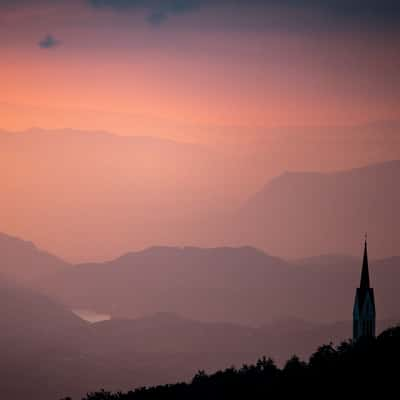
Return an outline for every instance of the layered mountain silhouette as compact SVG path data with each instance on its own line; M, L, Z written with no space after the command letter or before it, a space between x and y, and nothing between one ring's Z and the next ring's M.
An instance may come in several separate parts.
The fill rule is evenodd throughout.
M83 264L43 281L43 290L73 308L85 308L105 312L115 317L137 317L158 312L172 312L195 319L206 320L244 322L260 320L260 316L269 315L269 310L265 309L267 300L276 298L282 289L275 284L290 276L291 270L285 262L277 258L270 257L259 251L250 247L238 248L218 248L210 249L192 248L154 247L138 252L130 253L109 262L101 263ZM250 303L252 308L249 314Z
M388 256L399 255L400 242L397 231L400 221L399 205L400 199L400 189L396 183L400 177L400 161L392 161L347 171L325 174L312 172L308 173L287 172L271 181L242 207L232 225L241 228L237 230L229 229L236 238L236 242L241 242L245 238L250 243L261 248L266 248L274 254L281 254L293 258L312 256L317 252L321 254L338 253L355 254L359 247L360 232L367 231L371 238L370 243L371 252L376 258Z
M348 337L351 327L351 320L327 324L310 322L297 319L276 320L258 327L252 327L232 323L199 321L188 319L172 313L157 313L139 319L125 320L118 319L105 321L94 324L95 336L93 336L91 345L99 349L107 349L111 352L127 353L133 350L139 353L160 354L170 354L172 358L179 354L207 355L198 368L213 369L221 362L232 364L249 361L260 353L268 354L275 358L278 362L282 362L292 355L297 354L302 357L308 357L320 340L338 342ZM378 331L382 330L396 322L396 320L378 321ZM112 349L109 347L111 339L113 344ZM213 354L218 356L213 359Z
M134 320L113 320L90 324L82 321L64 307L49 299L32 291L0 283L0 307L3 331L0 337L0 371L2 378L0 388L2 395L9 400L24 400L35 392L35 397L45 400L61 399L66 393L80 399L85 393L104 387L109 390L127 390L145 385L154 385L177 381L188 380L200 369L212 372L229 365L240 365L253 362L263 354L273 357L280 364L294 353L307 358L323 340L338 343L349 336L351 329L351 321L332 324L310 323L298 320L280 320L257 328L230 323L212 322L201 322L184 318L172 313L159 313ZM384 321L379 324L379 330L391 325L394 321Z
M0 178L3 183L0 230L18 236L28 237L40 245L68 259L106 259L121 253L123 249L141 248L158 243L176 243L180 240L194 236L200 222L211 212L222 211L232 200L232 187L236 187L237 174L232 169L238 170L234 163L207 147L142 136L120 136L105 132L84 132L70 129L51 131L35 128L21 133L0 132Z
M271 256L255 248L245 247L196 248L152 247L142 251L129 253L108 262L71 265L50 254L40 250L31 243L2 234L0 238L1 258L0 276L4 280L35 289L64 304L70 309L86 309L108 314L115 318L135 318L160 312L172 312L195 320L239 323L256 326L276 319L297 317L304 320L333 322L339 320L347 320L350 314L348 304L353 303L354 289L359 283L361 257L328 255L290 261ZM398 318L400 284L400 257L371 260L371 279L376 291L380 319ZM341 287L341 296L336 297L337 287Z
M42 280L41 287L44 292L72 308L84 308L107 313L116 318L134 318L159 312L172 312L190 318L206 321L222 321L256 325L278 318L295 316L300 319L331 322L348 319L351 315L350 305L354 299L354 288L358 285L362 258L330 255L289 262L266 254L259 250L250 247L234 248L227 247L206 249L189 247L182 248L154 247L143 251L131 253L109 262L78 265ZM394 257L389 259L371 261L371 279L376 292L380 319L397 317L400 303L400 258ZM341 295L337 296L338 287Z
M392 227L396 226L398 191L394 182L399 179L397 162L390 162L359 169L352 168L393 157L399 159L400 151L398 136L399 124L385 122L356 127L306 128L284 128L258 133L259 143L236 148L224 146L209 147L143 136L120 136L101 131L87 132L76 130L45 130L36 128L20 133L0 132L0 178L3 183L0 231L28 238L68 260L85 261L110 259L130 249L138 250L155 244L170 245L192 245L204 247L227 245L251 245L282 257L296 258L326 253L356 253L361 232L368 230L372 239L370 248L377 257L397 255L398 243ZM348 168L345 172L322 173L307 173L289 172L273 180L260 190L264 184L283 171L334 171L340 168ZM329 140L330 134L336 138L334 143Z
M182 382L132 389L125 393L111 393L103 390L88 394L86 400L106 400L160 399L169 398L182 400L191 399L201 400L205 398L218 400L222 399L291 398L320 398L329 394L329 398L340 398L344 391L356 397L370 397L373 392L378 397L391 398L397 392L398 384L397 364L400 353L400 327L394 326L382 332L379 336L352 342L345 341L336 346L332 343L319 346L306 362L294 356L287 360L283 368L277 367L273 359L264 357L258 359L257 363L245 364L240 368L232 366L211 374L201 370L188 382Z
M123 138L100 132L93 134L66 130L53 133L37 129L21 134L1 134L0 141L0 175L7 188L2 192L1 227L12 232L26 232L64 254L91 259L94 253L101 261L110 255L110 261L72 264L37 248L34 244L0 233L0 308L3 332L0 336L0 392L9 399L21 400L34 393L44 400L59 398L66 394L78 396L101 387L113 390L126 390L133 387L189 379L199 369L210 371L229 365L253 361L263 354L282 361L295 353L305 357L322 342L343 340L351 334L351 307L361 268L361 237L364 230L369 233L371 283L374 287L381 330L399 318L400 294L400 264L398 234L400 192L396 184L399 179L400 161L395 161L333 173L289 172L274 179L236 211L224 209L244 190L232 189L243 178L235 174L244 164L231 164L203 147L149 138ZM87 309L111 315L112 319L91 325L75 317L72 309ZM120 249L144 247L151 243L184 243L201 243L202 247L151 247L112 258ZM19 210L18 215L9 213L10 209Z
M22 285L23 284L30 286L34 282L49 274L53 274L62 270L68 268L69 264L57 257L39 249L31 242L26 241L4 234L0 233L0 253L1 257L0 268L0 275L2 279Z
M7 399L22 400L33 393L44 400L59 398L66 394L78 397L101 387L112 390L125 390L144 385L153 385L190 379L200 368L210 372L227 366L253 362L264 353L281 363L294 353L306 358L321 342L332 341L337 343L351 335L350 309L360 270L360 259L346 256L324 256L289 262L268 255L251 247L206 249L153 247L141 252L130 253L110 262L97 264L69 265L21 240L4 236L3 249L7 249L8 268L22 270L28 266L34 269L47 259L46 269L30 281L20 280L25 289L0 279L0 310L2 317L2 334L0 338L0 372L3 378L0 383L0 390ZM396 323L399 301L398 258L377 261L371 260L371 279L375 287L380 319L379 330ZM110 313L114 319L93 324L86 323L70 312L74 308L87 308ZM38 294L39 289L47 295ZM339 286L341 295L336 295Z
M65 391L70 389L68 382L72 379L71 373L78 362L83 366L84 353L82 348L83 342L90 333L89 324L81 320L64 307L45 297L28 289L19 287L4 281L0 281L0 309L1 315L0 356L0 373L2 377L0 384L0 389L3 398L21 400L27 398L34 391L38 393L38 398L49 399L55 396L61 396Z

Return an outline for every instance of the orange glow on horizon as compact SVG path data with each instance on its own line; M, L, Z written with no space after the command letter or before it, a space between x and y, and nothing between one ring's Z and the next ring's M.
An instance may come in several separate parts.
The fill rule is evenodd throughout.
M228 39L214 33L216 45L207 51L191 52L185 57L185 48L151 49L134 54L121 49L80 49L71 46L48 52L36 49L27 49L23 52L8 48L2 50L0 85L0 102L9 104L1 112L3 129L20 130L35 126L50 128L104 129L123 134L148 134L174 138L184 138L188 141L214 141L213 137L197 137L187 126L230 126L253 127L340 125L364 123L371 120L399 119L398 94L394 88L384 86L385 76L395 73L392 64L375 58L383 52L391 53L390 44L383 50L379 39L367 49L360 45L362 38L355 38L343 48L343 38L317 41L285 36L264 39L256 46L256 33ZM332 58L337 65L330 65L329 53L319 46L329 43L336 53ZM269 47L271 52L280 51L275 59L270 60ZM204 40L194 35L193 41L204 45ZM234 51L230 40L234 41L241 52ZM219 54L224 39L227 51ZM342 75L349 70L353 75ZM186 127L184 134L179 126Z

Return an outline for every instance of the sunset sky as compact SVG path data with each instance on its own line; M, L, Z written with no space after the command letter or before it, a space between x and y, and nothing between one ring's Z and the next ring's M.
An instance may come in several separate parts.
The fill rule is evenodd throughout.
M316 0L92 0L1 0L0 5L0 77L1 129L22 130L34 126L54 128L106 129L120 134L161 136L188 141L213 142L220 131L206 127L243 127L250 128L288 126L331 125L349 125L378 120L392 120L400 118L400 51L400 3L396 1Z
M375 325L374 298L377 305L377 334L400 319L400 0L0 0L0 400L32 400L87 399L137 398L167 395L176 398L214 398L242 397L246 400L264 393L292 393L290 384L316 392L315 373L325 382L348 382L346 374L333 375L342 356L345 368L359 367L368 354L352 357L369 342L378 377L388 382L381 366L392 340L400 331L389 330L372 342ZM367 238L371 288L366 283ZM351 325L356 331L351 342Z
M271 180L287 171L329 172L350 169L400 158L400 1L393 0L0 0L0 182L1 186L0 231L33 241L41 247L72 260L106 259L131 250L159 244L180 245L259 244L242 235L235 243L222 233L218 242L209 233L215 229L216 219L236 212ZM356 226L345 247L326 246L314 251L358 252L357 242L367 228ZM263 245L265 249L286 257L286 243L279 239L284 249ZM286 227L276 225L288 232L294 232L291 217ZM375 224L369 231L385 232ZM274 237L283 238L283 232L274 232ZM296 257L298 251L295 247L290 256ZM358 197L351 204L357 209ZM302 207L294 210L302 216ZM260 237L266 236L262 226Z

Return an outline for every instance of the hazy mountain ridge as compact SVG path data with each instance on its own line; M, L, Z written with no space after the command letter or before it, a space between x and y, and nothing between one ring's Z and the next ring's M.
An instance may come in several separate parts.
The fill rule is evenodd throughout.
M79 253L82 259L103 259L112 257L126 249L147 247L155 243L166 244L176 243L185 237L190 244L203 228L198 225L207 215L222 211L237 193L235 179L239 170L228 156L223 156L211 148L201 145L143 136L120 136L105 132L86 132L71 130L49 131L35 128L27 132L0 134L0 178L4 184L3 203L0 212L1 230L17 235L30 237L37 243L71 259Z
M273 359L264 357L258 359L257 363L244 364L240 369L234 365L211 374L201 370L188 382L182 382L155 387L131 389L128 393L114 393L99 391L87 395L85 400L148 399L160 399L164 398L185 399L244 399L271 398L275 399L303 397L320 398L322 393L326 394L329 386L329 393L335 398L342 396L343 391L363 397L367 397L372 393L376 393L378 397L393 397L397 390L397 366L400 353L400 326L391 326L376 337L354 342L342 342L339 346L333 343L320 345L306 362L295 356L288 358L282 369L278 368ZM365 385L366 380L369 384Z
M396 249L394 230L397 219L397 193L392 182L397 180L400 163L396 161L354 170L328 174L288 173L276 178L254 202L239 212L254 212L254 219L246 215L246 222L258 224L263 240L273 239L295 253L298 259L290 261L271 256L253 247L219 247L213 248L156 246L128 253L105 262L71 265L37 248L31 243L0 234L0 274L9 280L41 290L47 297L28 292L0 290L6 335L0 341L4 355L1 367L4 378L2 390L10 399L22 399L33 391L40 392L43 399L49 400L67 393L79 395L102 386L113 390L125 390L133 386L164 383L189 378L200 368L210 371L229 365L252 361L264 353L281 360L295 353L306 356L321 342L341 340L350 336L351 326L350 320L355 287L359 284L362 247L360 241L350 248L349 254L359 252L358 257L333 254L304 258L307 254L305 243L304 231L317 232L329 243L350 246L355 237L360 237L359 226L366 220L378 221L386 236L379 236L379 232L370 229L370 270L381 327L385 327L398 316L400 285L400 257L382 258L379 247ZM88 325L67 311L75 307L110 313L114 320ZM308 223L306 211L318 215L324 230ZM287 218L296 229L286 242L283 217ZM230 232L238 232L241 238L252 238L243 225L237 225ZM301 223L292 202L300 203L305 220ZM340 209L339 218L331 215L336 206ZM349 227L342 233L338 219ZM122 365L124 369L118 376L112 373ZM318 249L325 244L314 237ZM89 235L83 246L91 246ZM22 375L25 380L24 386L18 385ZM304 189L310 186L312 190L304 195ZM386 247L385 238L394 242ZM341 200L332 199L332 192ZM65 305L50 305L55 301Z
M359 283L362 257L324 256L313 259L290 262L273 257L253 248L222 248L218 249L168 248L160 247L129 254L112 261L99 264L85 264L64 271L42 282L42 290L73 308L86 308L108 313L115 317L134 318L162 311L176 313L194 319L208 321L223 321L256 325L266 321L284 317L297 317L312 321L329 321L344 320L351 316L351 307L355 289ZM400 257L394 257L386 260L370 260L371 279L375 289L381 318L391 318L396 315L400 299ZM341 289L341 296L337 297L337 288Z
M266 255L258 250L247 247L235 249L229 248L202 249L193 247L177 248L157 247L134 253L130 253L110 262L80 265L63 274L55 276L42 285L45 291L70 305L71 307L101 310L114 316L127 317L137 317L162 311L169 311L202 320L221 320L223 313L228 313L229 317L223 320L239 321L234 318L234 311L225 305L225 301L240 303L238 287L258 288L257 292L261 293L264 282L259 276L264 276L266 281L268 270L272 275L276 271L284 275L289 273L290 269L284 261ZM262 306L262 300L255 292L254 294L260 313ZM250 267L256 274L248 274Z
M58 272L65 268L67 268L71 265L51 254L39 249L31 242L21 240L21 239L0 233L0 253L1 257L0 272L2 279L6 279L12 282L24 283L28 285L34 281L39 280L46 275Z
M109 314L116 318L135 318L160 312L171 312L197 320L234 322L255 325L279 318L296 317L311 321L325 321L346 320L350 314L348 306L353 300L355 288L359 282L361 263L361 245L359 257L328 255L292 261L286 261L269 255L255 248L247 247L195 248L153 247L137 252L128 253L108 262L73 265L62 262L58 258L36 249L32 244L2 235L0 242L3 261L0 268L1 277L9 277L12 271L13 281L39 289L49 296L65 304L71 309L86 309ZM371 280L376 290L377 304L381 310L380 317L386 319L397 315L397 309L400 302L400 257L374 260L370 253ZM24 275L26 270L32 271L29 280ZM342 295L338 298L335 291L340 286ZM314 298L319 298L319 304L315 303Z
M400 199L400 191L396 183L400 178L400 161L392 161L355 169L332 173L293 172L284 174L274 179L248 201L238 213L233 224L242 228L240 235L259 248L268 248L273 254L285 254L293 258L308 257L314 255L317 248L319 253L336 253L338 248L345 253L354 255L357 248L355 238L360 237L362 232L368 232L371 238L370 245L374 258L382 258L388 255L397 255L400 244L396 231L400 221L400 213L398 207Z
M264 354L281 362L295 353L306 358L321 342L339 342L351 335L351 306L361 267L361 258L326 256L316 258L325 260L325 265L301 261L292 263L270 256L254 248L177 248L153 247L140 252L130 253L110 262L72 266L41 276L41 285L52 297L62 299L66 305L86 305L89 299L95 309L104 310L97 296L103 297L109 304L104 308L118 311L139 313L145 317L129 320L114 319L90 325L76 317L64 306L29 289L23 289L7 284L0 284L0 304L3 332L0 336L0 368L3 378L0 389L8 399L21 400L33 392L48 400L62 397L65 393L78 396L101 387L112 390L127 390L134 387L188 379L200 369L211 372L229 365L253 362ZM393 320L378 323L379 330L393 324L399 304L399 258L371 261L371 277L376 293L379 319L390 313ZM312 310L316 298L324 316L335 322L338 308L346 315L345 322L322 323L316 320L319 314ZM32 245L12 238L13 250L19 252L18 245L36 250ZM299 321L301 311L308 308L315 321ZM179 315L181 308L168 307L184 303L191 318ZM146 304L152 304L157 313L153 314ZM283 317L288 311L297 318ZM215 320L223 314L224 321ZM338 266L338 260L348 262ZM338 286L342 296L336 296ZM250 320L254 326L246 326ZM223 308L216 300L221 299Z
M346 320L349 315L348 304L352 303L355 288L358 284L361 265L361 245L359 257L328 255L292 261L286 261L269 255L257 249L249 247L195 248L152 247L142 251L128 253L108 262L73 265L62 262L58 258L36 249L34 245L3 235L1 240L3 261L0 268L0 275L8 277L12 271L13 280L20 284L29 285L64 303L71 309L88 309L123 318L135 318L160 312L171 312L197 320L234 322L254 325L280 318L296 316L309 321L325 321ZM400 302L400 257L374 260L370 252L371 281L376 290L377 304L381 310L380 317L386 319L397 315L397 308ZM27 269L33 271L29 281L24 275ZM336 297L336 287L341 287L342 296ZM315 304L314 298L319 298L320 303ZM4 247L9 242L12 246Z
M357 127L326 127L280 128L265 131L257 145L222 147L180 142L144 136L119 136L103 131L88 132L71 129L49 130L34 128L24 132L0 134L0 179L4 182L3 205L0 211L0 230L18 236L29 237L41 246L71 260L88 261L114 258L128 249L140 249L156 244L173 246L187 244L201 247L249 244L282 257L298 258L324 253L355 253L355 239L363 231L369 231L377 246L374 253L379 257L395 256L398 244L388 216L399 196L390 181L398 180L398 167L391 175L389 162L382 164L384 171L380 176L370 172L378 167L350 169L358 166L400 157L399 124L381 122ZM310 170L335 171L347 167L347 172L308 174L288 173L272 180L267 186L268 197L257 195L232 218L232 213L267 181L285 170L294 171ZM328 132L341 132L337 142L331 143ZM389 200L384 209L379 199L379 194ZM391 229L385 242L381 239L386 227ZM353 230L346 233L343 224L349 221ZM371 219L365 221L366 209ZM368 190L364 190L366 180L370 186ZM310 200L315 201L312 208L308 207ZM337 152L331 151L333 145L338 147ZM309 154L318 155L318 162ZM347 176L354 177L350 183Z
M95 323L91 325L84 322L54 302L28 290L1 285L0 290L0 305L4 331L0 338L0 370L3 377L0 383L0 391L11 400L21 400L33 393L44 400L60 398L66 393L77 397L101 387L111 390L126 390L144 385L154 385L179 380L188 380L200 369L212 372L227 365L240 365L253 362L262 355L271 356L280 364L294 353L306 358L322 342L332 341L338 343L348 337L351 331L351 322L341 322L333 324L318 324L295 320L279 321L257 328L229 323L195 321L168 313L160 313L135 320L113 320ZM379 323L379 330L391 325L391 320Z

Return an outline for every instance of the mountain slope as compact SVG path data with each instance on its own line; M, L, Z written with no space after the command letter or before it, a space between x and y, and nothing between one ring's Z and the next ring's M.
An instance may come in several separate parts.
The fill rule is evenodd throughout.
M22 288L0 281L0 302L1 324L2 328L0 338L0 374L2 378L0 382L0 390L2 397L12 400L28 398L34 390L37 394L37 398L50 399L50 395L60 397L66 390L70 390L68 377L74 369L75 360L80 360L83 365L84 355L82 346L90 333L89 325L75 316L64 307L47 298L28 289Z
M201 368L210 372L227 365L249 363L264 354L272 356L280 363L294 352L306 357L322 339L340 341L349 335L351 323L343 323L332 325L310 324L306 322L290 321L274 323L258 328L222 322L202 322L186 319L172 314L160 313L135 320L112 320L88 325L63 307L45 297L26 289L0 283L0 310L2 317L2 333L0 337L0 372L1 376L0 391L4 397L10 400L24 400L34 393L36 397L45 400L60 398L67 393L77 398L99 387L115 390L126 390L132 387L160 384L170 381L188 379Z
M400 241L397 231L400 221L400 213L398 205L400 201L400 187L396 184L400 179L400 161L393 161L331 174L311 173L286 173L273 180L245 204L237 215L233 226L241 226L240 236L233 240L239 242L241 237L246 237L248 241L275 254L284 254L294 258L306 257L326 253L341 253L354 254L358 249L363 233L367 231L371 238L370 246L375 258L391 255L399 255ZM231 229L231 238L238 231Z
M53 300L28 290L0 283L0 309L3 332L0 336L0 373L3 378L0 383L0 392L9 400L24 400L33 392L45 400L60 398L67 393L77 398L87 392L102 387L113 390L127 390L133 387L158 384L190 378L200 368L210 372L227 365L251 362L264 354L280 362L295 353L305 357L321 342L331 341L338 342L351 336L351 322L332 322L350 319L354 292L360 276L361 258L329 255L288 263L252 248L171 248L157 247L123 256L108 263L79 265L43 276L40 281L52 297L63 301L68 307L61 306ZM398 316L400 285L400 258L370 261L371 278L375 291L379 319ZM185 318L169 313L160 313L133 320L116 319L90 325L76 317L67 309L76 306L111 311L112 315L133 316L147 314L149 310L184 312ZM390 323L382 321L379 329L387 327ZM296 319L282 319L286 315L295 315Z
M46 275L55 273L69 267L69 264L58 258L37 248L32 242L28 242L23 240L0 233L0 275L5 279L15 282L27 284L31 284Z
M85 308L108 313L115 317L125 317L134 318L159 312L173 312L191 318L209 321L237 321L246 322L258 320L269 313L265 310L267 298L274 299L282 289L276 286L276 282L285 281L291 270L285 262L277 258L269 256L253 248L220 248L206 249L189 247L183 248L155 247L140 252L130 253L106 263L83 264L55 276L43 282L43 291L74 308Z
M173 312L189 318L206 321L223 321L254 325L284 317L294 317L317 322L344 320L351 318L355 289L359 283L361 267L361 257L323 256L311 259L289 262L273 257L253 248L218 248L212 249L190 248L167 248L157 247L135 253L131 253L109 262L98 264L82 264L42 281L42 290L72 308L83 308L106 313L118 318L134 318L159 312ZM394 257L386 260L370 260L371 281L374 285L379 318L386 319L397 317L400 303L400 258Z
M365 229L381 241L380 231L387 225L383 219L381 205L375 218L368 221L351 220L361 198L369 198L374 212L374 178L368 179L370 186L364 194L335 188L330 178L326 189L316 174L287 174L271 183L278 193L258 204L251 201L245 213L231 222L231 213L268 180L285 170L335 171L339 168L352 168L389 159L400 159L399 122L382 123L352 127L301 127L264 129L260 127L247 144L205 146L143 136L121 136L102 131L83 131L70 129L48 130L37 128L15 133L0 130L0 177L1 187L0 230L17 236L28 237L39 245L67 259L77 262L110 259L130 249L138 250L155 244L208 246L233 245L252 245L283 257L298 257L328 252L353 253L355 241ZM288 202L298 198L298 206L319 217L344 201L351 205L349 212L319 224L307 216L301 220ZM340 224L345 217L353 224L355 235L333 245L338 234L342 235L344 227ZM380 242L378 248L382 257L393 256L395 247ZM394 185L390 183L382 189L376 185L376 192L387 195ZM235 133L243 138L252 136L248 128L244 127ZM316 197L315 210L309 206L310 196L304 199L304 192ZM227 139L233 134L231 129L219 127ZM212 127L204 127L201 136L210 137ZM354 189L363 185L355 177L350 186ZM326 200L317 198L326 191ZM394 205L389 196L387 207ZM296 242L303 236L306 242Z
M0 132L0 180L3 184L2 191L2 206L0 210L0 229L19 236L29 237L40 245L70 260L102 260L110 258L129 248L138 249L158 243L164 244L177 243L197 234L197 225L211 211L222 210L232 197L229 188L236 187L236 174L226 174L234 165L219 153L205 146L141 136L120 136L100 131L90 132L68 129L54 131L35 128L24 132L16 133Z
M250 399L269 398L273 399L290 398L322 398L341 398L344 392L359 397L370 397L373 392L377 398L393 398L398 390L398 360L400 356L400 326L388 328L376 338L370 338L352 343L347 342L336 346L332 343L319 345L318 350L313 353L307 363L296 357L289 358L283 369L279 369L272 359L259 358L256 364L244 365L239 369L233 366L211 375L204 371L199 371L189 382L172 384L135 390L131 389L128 393L110 393L98 392L87 395L86 400L101 400L105 398L109 400L126 399L124 400L162 399L169 398L178 400L195 399Z

